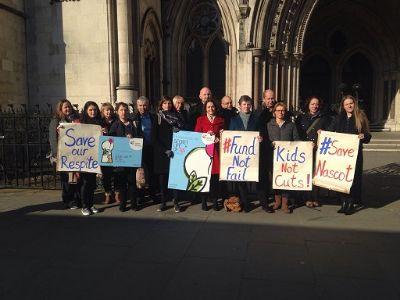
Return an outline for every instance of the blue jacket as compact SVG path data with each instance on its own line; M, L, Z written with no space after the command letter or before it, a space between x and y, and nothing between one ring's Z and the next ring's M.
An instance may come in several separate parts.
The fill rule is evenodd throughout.
M243 122L239 114L232 118L229 126L229 130L244 131L259 131L259 125L258 127L257 117L255 113L253 112L251 112L250 117L248 123L247 129L245 129Z

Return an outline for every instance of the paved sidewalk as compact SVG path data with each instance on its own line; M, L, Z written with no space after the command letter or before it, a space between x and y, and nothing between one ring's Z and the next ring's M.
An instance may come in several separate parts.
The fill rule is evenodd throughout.
M266 214L259 207L248 213L202 212L199 205L188 207L185 212L176 215L171 209L159 214L153 205L136 212L120 213L115 206L100 206L105 210L98 215L83 217L78 210L63 210L58 200L60 191L22 190L0 190L0 231L2 240L0 250L0 299L369 299L400 299L400 194L394 188L394 178L379 182L372 173L366 180L366 200L374 207L362 210L350 217L336 214L337 205L327 204L319 209L298 208L291 216L282 213Z

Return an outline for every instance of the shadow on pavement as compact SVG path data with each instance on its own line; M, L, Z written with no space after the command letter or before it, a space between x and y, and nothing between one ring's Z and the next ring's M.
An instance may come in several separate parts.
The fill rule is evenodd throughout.
M337 229L260 223L250 219L246 221L224 214L218 215L219 221L200 217L194 213L179 216L164 214L149 217L132 212L120 217L96 216L88 217L57 215L24 215L25 210L18 210L11 213L0 213L0 230L2 241L0 249L0 299L268 299L399 299L400 288L400 231L388 232ZM34 206L28 210L42 211L57 207L58 203Z

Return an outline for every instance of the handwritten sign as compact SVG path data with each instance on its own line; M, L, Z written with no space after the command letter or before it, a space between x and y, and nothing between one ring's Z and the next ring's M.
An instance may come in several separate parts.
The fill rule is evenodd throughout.
M312 142L291 142L277 141L275 144L273 164L273 189L294 190L312 190L312 174L313 152L313 147Z
M191 132L187 131L180 131L176 133L173 133L172 150L174 154L170 162L170 167L168 188L196 192L209 192L211 173L214 151L214 137L204 133Z
M251 131L227 131L222 132L220 145L221 149L220 151L221 157L220 176L220 180L231 181L251 181L258 182L259 156L259 143L258 139L259 133Z
M126 137L101 136L99 140L99 164L102 166L127 167L141 167L142 152L143 144L143 138L134 138L130 139Z
M349 194L353 182L357 157L358 154L359 140L357 135L338 133L326 131L322 131L319 135L318 140L318 147L316 157L315 169L313 183L318 186L344 193Z
M59 132L57 166L57 171L76 172L101 173L100 167L98 161L98 150L99 138L101 134L101 127L97 125L64 123L59 130Z

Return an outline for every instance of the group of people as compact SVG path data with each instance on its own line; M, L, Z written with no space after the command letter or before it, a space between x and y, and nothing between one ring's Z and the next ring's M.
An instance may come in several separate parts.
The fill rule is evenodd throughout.
M138 211L143 203L137 199L147 196L159 205L157 211L164 211L167 207L166 202L172 200L175 212L181 212L180 202L185 198L194 203L199 199L203 210L207 210L209 201L213 202L213 209L218 210L222 200L234 195L238 196L244 212L252 210L249 195L252 186L262 207L268 214L280 209L287 214L293 212L289 203L290 191L273 189L271 182L274 145L276 141L312 141L316 150L318 134L322 129L342 133L357 134L360 140L360 146L353 183L350 194L340 194L341 206L338 213L350 214L354 213L354 205L361 202L362 159L362 143L368 143L371 138L368 121L364 112L359 108L357 99L347 94L341 101L337 116L332 116L324 110L322 99L311 96L305 103L304 112L296 116L290 113L285 103L276 101L273 90L266 90L263 94L262 108L254 110L252 98L244 94L238 101L238 108L234 108L232 99L225 95L218 104L214 99L210 89L204 86L199 93L199 102L187 108L184 97L178 95L172 98L166 96L162 97L155 112L151 112L149 100L143 96L139 97L136 102L135 112L131 113L127 104L122 102L117 103L115 108L109 103L102 104L100 108L94 101L87 101L79 115L73 108L69 100L63 99L57 105L56 113L49 126L49 135L52 158L56 160L58 132L63 123L75 122L100 125L104 135L133 138L143 138L142 166L145 171L146 188L139 188L137 168L102 167L102 179L105 196L104 203L109 204L115 200L119 205L120 212L128 209L127 203L130 199L130 209ZM168 189L169 163L174 154L171 149L173 133L181 130L194 131L214 135L216 145L214 149L211 174L209 193L193 193ZM259 179L258 183L219 181L220 162L219 151L219 138L223 130L252 131L259 131ZM61 172L62 200L66 207L72 209L81 207L83 216L99 212L93 202L96 185L96 174L88 173L71 173ZM306 206L311 208L320 206L318 187L314 186L312 192L300 192Z

